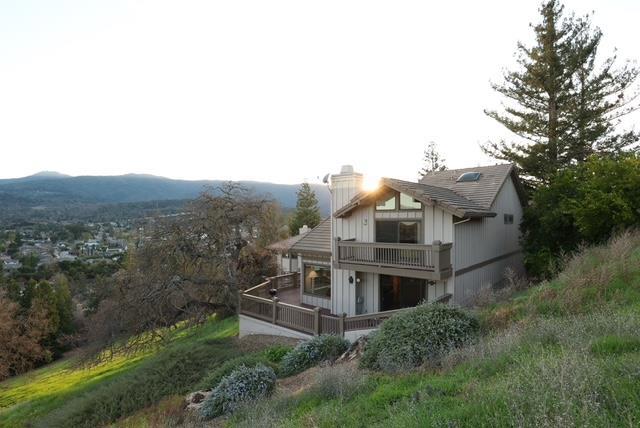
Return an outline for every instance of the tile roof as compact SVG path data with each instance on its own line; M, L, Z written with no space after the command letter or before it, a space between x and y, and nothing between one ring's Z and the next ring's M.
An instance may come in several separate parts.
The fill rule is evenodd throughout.
M330 256L332 247L331 242L331 223L330 218L326 218L291 247L292 252L311 255Z
M477 167L440 171L431 173L420 180L422 184L448 189L463 197L474 202L485 209L490 209L497 195L508 176L512 174L516 177L513 164L500 164L489 166ZM479 172L481 175L479 181L463 182L455 181L465 172ZM516 184L521 200L524 204L524 198L518 181Z
M383 178L380 182L380 187L375 191L371 192L361 192L354 197L349 203L334 213L336 217L348 216L353 210L362 205L367 205L374 202L382 192L389 188L408 195L425 204L438 206L449 212L457 216L466 218L477 217L491 217L497 215L473 200L460 195L452 190L446 188L431 185L388 178Z

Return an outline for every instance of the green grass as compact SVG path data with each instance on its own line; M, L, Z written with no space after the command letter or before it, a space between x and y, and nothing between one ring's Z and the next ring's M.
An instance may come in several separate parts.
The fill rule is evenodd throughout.
M568 262L564 271L555 279L514 295L507 301L489 306L480 312L484 334L477 342L453 351L429 368L397 375L361 372L366 380L352 395L333 397L321 394L314 385L296 396L277 397L241 410L227 422L230 427L296 427L303 426L326 427L500 427L575 426L593 427L610 426L640 426L640 273L640 233L623 235L606 246L591 248ZM333 382L340 382L335 375L327 376Z
M169 346L128 356L119 356L92 367L79 367L75 359L63 360L24 375L9 380L0 384L0 427L21 427L30 422L46 426L63 425L60 415L69 416L91 403L92 397L104 396L108 390L114 393L119 390L124 393L139 392L154 373L171 373L172 369L178 376L184 376L179 367L171 366L182 355L195 355L196 357L185 362L201 367L189 373L185 382L169 382L175 386L165 385L158 390L163 394L188 390L190 381L196 382L212 364L237 355L238 352L229 339L237 334L237 319L232 318L221 321L211 321L202 326L189 329L185 328L176 331L174 339ZM127 411L134 411L161 397L152 394L144 397L138 402L129 402L123 408ZM116 408L102 415L107 418L120 415L120 410ZM162 376L156 376L156 387L162 384ZM46 424L46 418L53 418L50 424Z

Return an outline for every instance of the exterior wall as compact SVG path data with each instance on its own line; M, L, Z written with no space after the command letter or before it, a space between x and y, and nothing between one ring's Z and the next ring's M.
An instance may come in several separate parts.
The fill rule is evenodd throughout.
M425 206L423 215L424 235L424 243L429 244L436 240L439 240L444 243L449 243L454 242L453 215L435 206ZM455 281L453 275L444 281L438 281L433 284L428 285L427 294L427 300L431 301L447 293L453 294ZM451 255L453 265L455 259L453 251Z
M273 324L243 315L239 315L239 336L242 337L249 335L268 335L289 337L306 340L311 338L313 336Z
M325 298L304 293L304 280L305 264L310 264L331 267L330 260L328 260L305 258L299 255L297 264L300 268L300 287L301 302L308 305L320 307L326 309L331 310L331 299ZM331 292L333 297L333 269L332 272L332 288Z
M363 330L359 330L347 331L344 334L345 339L349 340L350 342L354 342L359 338L363 336L367 336L371 333L377 330L378 329L367 329Z
M356 271L332 268L331 313L338 314L356 315ZM358 210L348 217L338 219L332 216L331 222L332 236L332 244L337 237L344 239L353 239L367 241L373 241L373 207ZM350 202L353 197L362 189L362 175L353 173L335 175L331 177L332 194L331 211L333 213ZM349 284L349 277L354 278L354 283ZM331 253L333 258L335 250Z
M512 179L508 178L496 198L491 208L498 215L496 217L473 220L455 225L454 254L454 273L466 268L468 272L456 274L455 280L454 302L461 304L467 303L484 286L497 284L503 280L505 269L509 266L519 273L523 272L522 253L521 253L519 225L522 219L522 208ZM504 225L504 214L514 214L513 224ZM494 262L473 269L474 265L496 259Z
M289 254L284 255L280 254L277 254L276 261L278 269L278 273L280 274L294 272L299 272L298 257L289 255Z

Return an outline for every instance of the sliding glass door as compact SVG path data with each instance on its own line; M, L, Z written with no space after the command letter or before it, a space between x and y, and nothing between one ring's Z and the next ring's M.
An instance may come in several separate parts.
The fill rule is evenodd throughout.
M385 311L399 309L408 307L412 307L417 305L426 299L426 281L422 279L385 275L380 275L380 310Z

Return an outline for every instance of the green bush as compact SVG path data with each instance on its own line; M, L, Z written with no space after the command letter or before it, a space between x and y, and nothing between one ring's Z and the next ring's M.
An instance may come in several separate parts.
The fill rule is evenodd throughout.
M280 363L286 354L290 352L293 348L287 345L274 345L269 347L262 352L266 359L272 363Z
M205 401L201 409L202 418L209 419L225 414L233 412L243 403L270 395L275 388L276 378L274 371L270 368L261 364L252 368L244 366L240 366L227 376L222 379L219 384Z
M366 347L361 362L362 367L376 370L391 371L398 371L416 367L441 356L444 352L465 344L478 331L478 323L476 319L461 309L440 304L424 304L395 315L383 323L378 331L372 334Z
M320 335L299 344L292 350L284 356L281 366L281 375L288 376L298 373L323 361L327 361L334 360L347 350L349 343L346 339L332 335Z
M621 230L637 226L640 221L640 154L627 154L618 158L593 156L583 163L563 170L555 175L548 184L541 186L533 193L531 203L525 208L522 226L525 261L528 273L549 279L561 265L562 255L579 250L581 246L603 243L613 234Z
M252 368L261 365L268 366L276 372L278 371L278 365L271 362L264 354L250 354L228 360L205 375L195 389L202 390L207 390L216 388L221 380L242 366Z

